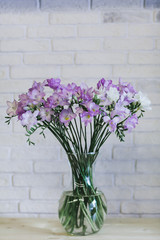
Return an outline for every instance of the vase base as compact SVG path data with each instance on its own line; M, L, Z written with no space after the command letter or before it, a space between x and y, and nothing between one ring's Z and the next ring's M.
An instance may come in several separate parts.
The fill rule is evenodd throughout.
M67 192L63 192L62 196L59 202L59 218L62 225L65 229L68 234L72 235L83 236L92 234L98 232L101 228L103 224L106 213L107 213L106 200L103 193L99 191L96 192L96 194L81 196L83 195L76 195L71 191L65 191Z

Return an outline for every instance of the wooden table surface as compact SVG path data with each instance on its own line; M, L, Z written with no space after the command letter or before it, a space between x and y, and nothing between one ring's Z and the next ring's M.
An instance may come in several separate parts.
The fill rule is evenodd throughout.
M105 223L102 229L98 233L87 236L78 237L72 236L67 235L61 226L58 220L54 219L36 218L0 218L0 240L60 240L67 240L65 239L74 240L82 240L84 239L89 240L94 239L101 240L160 240L160 219L155 219L151 218L147 219L125 219L127 218L119 219L106 219Z

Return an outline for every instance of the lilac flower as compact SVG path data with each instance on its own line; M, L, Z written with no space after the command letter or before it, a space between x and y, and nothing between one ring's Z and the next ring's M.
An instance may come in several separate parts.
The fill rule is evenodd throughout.
M125 118L127 114L128 116L130 114L130 110L125 107L120 103L122 102L118 102L118 104L117 102L114 109L111 113L111 118L115 117L117 115L123 118Z
M51 121L51 117L53 114L53 110L52 112L50 108L43 108L41 109L40 110L40 116L42 121L46 121L45 120L49 122Z
M35 81L32 87L33 88L30 88L27 95L28 95L30 103L35 105L39 103L44 103L44 100L43 99L45 95L44 90L44 89L41 83L38 83Z
M63 107L64 103L62 97L57 93L53 93L53 95L51 95L51 96L47 98L47 102L45 103L45 107L50 108L54 108L60 105L62 105Z
M103 77L97 84L97 89L100 89L102 86L103 88L106 81Z
M91 112L93 116L95 116L100 113L99 108L99 106L93 102L89 102L86 104L86 108L87 107L89 112Z
M7 101L8 109L7 110L7 114L11 117L15 116L17 113L16 114L18 106L18 103L15 99L13 102Z
M117 125L120 121L120 118L119 117L115 117L109 121L109 126L110 132L115 132Z
M21 119L21 123L22 125L27 127L27 130L30 130L31 127L37 124L37 117L39 113L39 110L36 110L36 111L32 113L31 111L26 111L26 112L22 114Z
M88 124L89 123L91 123L93 118L93 116L91 112L84 111L80 116L81 116L82 123L83 121L86 127Z
M124 128L128 130L128 132L132 132L130 131L137 126L135 125L138 124L138 119L136 115L137 114L134 114L126 120L124 124Z
M50 78L52 79L47 79L46 87L47 86L48 86L53 89L56 90L60 88L60 84L61 80L57 78L58 79Z
M109 116L105 116L104 115L103 120L105 123L109 123L110 119L111 120Z
M68 127L69 122L73 119L76 118L76 114L72 112L73 111L69 108L67 109L63 109L60 114L59 118L61 123L64 123L66 127L67 125Z

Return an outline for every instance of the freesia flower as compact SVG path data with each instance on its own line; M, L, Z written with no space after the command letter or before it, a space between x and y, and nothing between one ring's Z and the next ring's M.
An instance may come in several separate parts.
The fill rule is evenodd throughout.
M120 121L120 118L119 117L115 117L109 121L109 126L110 132L115 132L117 125Z
M73 111L69 108L70 109L63 109L60 114L59 118L61 123L64 123L66 127L67 125L68 127L69 122L73 119L76 118L76 114L72 112Z
M37 117L39 113L39 110L36 110L36 111L32 113L31 111L26 111L26 112L22 114L21 119L21 123L22 125L27 127L27 130L30 130L31 127L37 124Z
M89 112L91 112L93 116L95 116L100 113L99 109L99 105L98 105L93 102L88 102L86 105L87 109L88 107Z
M151 105L150 107L151 103L151 102L147 96L145 95L140 91L134 96L134 97L137 102L138 100L141 104L140 108L146 110L151 110Z
M128 130L130 133L132 129L136 127L136 124L138 124L138 119L136 115L137 114L134 114L126 120L124 124L124 128Z
M47 83L46 86L48 86L53 89L56 90L60 87L60 84L61 80L57 78L58 79L50 78L52 79L47 79Z
M113 102L113 101L116 102L117 102L117 101L119 98L119 93L117 89L118 88L113 87L109 87L111 88L107 91L107 96L110 101Z
M52 112L50 108L43 108L41 109L40 110L40 116L42 121L46 121L45 120L49 122L51 121L51 117L53 113L53 110Z
M15 99L13 102L7 101L8 108L7 111L6 111L9 116L12 117L16 115L16 112L18 107L18 103Z
M88 124L89 123L91 123L93 118L93 116L91 112L84 111L81 115L82 123L83 121L86 127Z

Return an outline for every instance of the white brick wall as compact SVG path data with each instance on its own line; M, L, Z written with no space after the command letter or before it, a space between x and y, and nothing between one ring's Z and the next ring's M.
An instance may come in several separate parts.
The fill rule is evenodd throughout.
M160 23L157 17L160 10L126 9L108 10L68 12L43 12L39 11L28 13L0 13L0 20L0 142L0 216L50 216L57 215L58 200L62 192L69 181L69 166L64 151L60 148L59 144L49 132L45 140L36 135L34 137L36 147L28 147L23 129L16 120L9 126L3 123L6 109L6 100L11 100L19 94L26 91L31 85L33 80L41 81L50 77L59 77L66 83L73 81L77 83L85 82L93 86L101 77L110 78L117 81L120 76L126 81L132 82L138 89L143 91L152 99L152 112L147 113L133 133L127 135L125 143L121 143L112 135L107 141L101 152L97 161L96 178L97 185L102 189L108 199L108 211L110 215L123 216L160 216L160 126Z

